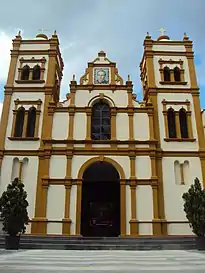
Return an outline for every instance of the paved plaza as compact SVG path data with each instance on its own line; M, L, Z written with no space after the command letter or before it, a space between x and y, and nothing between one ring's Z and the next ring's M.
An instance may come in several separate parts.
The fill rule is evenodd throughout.
M0 250L0 273L32 273L57 272L55 273L68 272L77 273L84 272L100 273L117 272L124 272L128 273L135 272L181 272L200 273L205 272L205 253L201 253L194 251L116 251L92 251L50 250L40 250L10 251Z

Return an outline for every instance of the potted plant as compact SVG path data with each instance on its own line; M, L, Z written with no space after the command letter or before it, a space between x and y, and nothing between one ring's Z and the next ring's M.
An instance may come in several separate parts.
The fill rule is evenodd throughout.
M184 193L182 197L184 201L184 211L192 229L193 233L197 235L196 240L196 246L198 250L205 250L205 190L201 188L201 184L198 178L195 178L194 184L189 188L188 192Z
M26 224L27 226L29 221L27 209L28 205L27 198L27 194L24 188L24 184L17 178L12 182L8 185L6 191L5 190L0 198L0 215L2 219L3 223L3 231L7 233L5 240L5 249L19 249L20 241L20 235L26 231Z

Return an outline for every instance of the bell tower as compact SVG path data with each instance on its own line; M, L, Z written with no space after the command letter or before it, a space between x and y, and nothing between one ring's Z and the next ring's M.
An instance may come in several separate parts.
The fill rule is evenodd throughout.
M194 63L194 55L192 42L185 32L182 40L171 40L169 36L165 34L165 30L161 29L161 35L154 41L148 32L144 41L144 52L140 66L143 95L145 101L151 101L154 108L154 136L157 141L156 150L158 184L157 189L159 213L159 221L163 227L163 221L168 221L173 220L171 212L172 201L169 194L172 191L176 193L179 210L181 209L179 218L183 219L184 215L181 204L181 195L182 189L173 184L177 175L182 176L183 183L185 175L187 178L185 183L192 183L195 177L187 174L195 173L193 170L197 168L197 172L205 187L205 163L204 159L205 143L200 104L200 94L197 82ZM165 230L161 233L165 234L167 231ZM169 225L165 225L169 230Z

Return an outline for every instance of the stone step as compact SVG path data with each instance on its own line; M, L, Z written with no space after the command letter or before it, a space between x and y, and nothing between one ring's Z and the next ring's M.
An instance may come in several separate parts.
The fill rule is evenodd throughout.
M156 244L148 245L131 245L111 244L107 245L101 244L81 244L83 245L75 244L68 244L70 245L64 244L55 244L55 245L47 243L42 244L26 243L21 243L20 246L21 249L52 249L73 250L121 250L163 250L174 250L179 249L183 250L188 249L195 249L195 245L179 245L177 246L176 244L170 245L160 245ZM4 248L4 244L0 247Z
M128 238L118 238L106 237L108 238L90 237L85 238L83 237L77 237L55 236L28 236L22 235L20 242L20 249L61 249L90 250L113 249L136 250L153 250L162 249L167 250L171 249L175 250L186 249L195 249L195 237L150 237ZM0 248L4 248L5 244L5 237L0 235Z

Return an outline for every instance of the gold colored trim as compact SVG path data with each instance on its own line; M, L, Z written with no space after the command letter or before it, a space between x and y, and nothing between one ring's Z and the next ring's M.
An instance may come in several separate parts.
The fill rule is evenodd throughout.
M191 85L193 102L195 115L195 119L197 132L197 136L199 145L199 150L205 150L205 141L204 130L202 121L201 110L200 102L198 94L197 94L192 91L198 89L195 67L194 64L194 60L192 48L192 41L187 40L183 42L185 43L185 45L188 63L189 70L190 82ZM205 188L205 160L204 156L200 155L201 168L202 174L203 187ZM188 117L188 122L191 122L189 121L190 117Z
M40 111L36 111L36 117L35 126L34 137L37 138L38 138L39 130L40 115Z
M23 128L22 137L26 137L27 130L28 120L28 111L25 111L24 121Z
M73 155L81 155L88 156L86 155L95 156L96 154L101 155L108 155L112 154L114 156L129 156L129 153L128 148L122 148L120 147L116 149L109 148L95 148L91 147L91 148L87 150L83 147L74 147L76 148L71 148L70 153L71 151ZM203 157L204 155L202 151L162 151L157 149L156 152L159 153L165 157ZM23 156L42 156L42 151L40 150L3 150L5 151L1 151L4 155ZM52 147L52 150L49 150L48 146L46 146L46 150L47 151L43 152L43 156L48 150L51 155L65 155L67 151L67 148L60 148ZM138 156L145 156L145 155L149 156L151 151L154 151L150 149L139 149L139 148L134 150L135 154ZM32 138L28 140L33 140Z
M163 107L163 111L166 111L166 105L187 105L185 106L190 107L190 102L187 98L185 101L168 101L164 99L162 101ZM188 111L190 111L190 108L187 108ZM165 109L164 107L165 105Z
M164 60L160 58L158 62L160 64L160 68L162 68L162 65L165 64L180 64L180 67L183 68L183 61L181 59L177 60L171 60L173 59L168 60Z
M118 172L121 179L125 179L125 176L123 168L117 162L110 158L106 157L101 158L99 157L94 157L85 162L81 167L79 171L78 176L79 181L77 184L77 194L76 215L76 235L80 235L81 225L81 210L82 190L82 182L84 171L93 163L97 162L102 161L102 160L111 164L115 167ZM120 220L121 218L120 228L121 236L125 235L126 233L126 186L125 182L121 181L120 182L120 202L121 200L120 209Z
M34 106L32 105L37 105L38 108L36 109L40 110L40 107L38 106L41 106L42 102L39 98L39 100L33 100L35 101L31 100L22 100L16 99L14 102L15 106L15 110L17 110L19 104L20 105L30 105Z
M132 235L135 235L139 233L139 228L137 219L136 204L136 188L137 184L141 184L143 182L141 181L136 179L136 164L135 166L136 161L136 157L133 152L132 155L129 156L130 160L130 179L129 183L131 192L131 220L129 221L130 227L130 231Z
M91 140L91 122L92 110L91 108L87 108L86 115L87 115L87 119L86 134L86 140Z
M73 138L74 124L74 118L75 112L70 109L69 114L69 131L68 140L72 140Z
M130 112L132 111L128 112L129 127L129 140L132 141L134 140L134 112Z
M171 77L171 81L160 81L159 83L162 85L187 85L187 82L178 81L174 81L173 77L173 73L172 72L170 73ZM182 91L181 89L181 93L184 93Z
M136 212L136 185L134 184L135 185L130 184L131 196L131 220L129 221L130 227L130 231L131 235L134 235L135 236L139 234L139 226L138 222L136 218L137 217Z
M147 111L151 108L147 107L140 107L136 108L132 107L131 108L127 107L110 107L111 112L114 111L116 111L118 113L126 113L130 112L137 113L147 113ZM80 107L76 106L74 107L72 106L75 112L84 113L85 113L91 109L91 107ZM55 108L55 112L69 112L71 108L71 106L67 107L58 106ZM107 103L107 100L106 101ZM115 110L112 110L113 109Z
M21 38L20 36L16 36L16 37L13 41L13 48L11 52L11 56L10 63L7 80L5 88L6 91L6 87L8 91L6 92L5 93L2 111L0 125L0 133L1 131L0 138L0 169L2 164L3 154L2 152L4 149L6 134L7 127L9 118L9 114L11 103L11 98L12 94L11 89L13 86L13 84L15 77L16 68L18 60L18 51L20 47L21 42Z
M191 117L191 112L187 112L187 119L188 133L190 139L194 139L193 134L192 122Z
M30 70L29 79L30 80L15 80L16 83L21 84L33 84L31 83L36 84L41 84L45 83L45 81L40 79L41 80L32 80L32 74Z
M154 135L154 124L153 109L152 111L148 111L149 125L150 139L149 138L150 141L155 140Z
M175 111L175 115L176 125L176 131L177 139L181 139L181 131L180 127L179 112L177 111Z
M158 185L154 193L156 197L157 202L155 202L153 210L153 214L155 213L154 211L159 210L158 219L154 219L153 228L153 234L167 235L167 226L165 218L164 195L163 185L162 162L162 151L160 145L160 138L159 123L158 110L157 93L160 93L160 89L156 88L154 71L155 71L154 67L154 63L153 56L158 54L153 53L152 50L153 41L150 39L144 41L144 55L147 73L148 80L147 91L144 96L144 100L147 100L149 96L151 99L154 110L154 138L158 141L156 145L157 149L159 150L156 157L156 166L158 181ZM162 88L161 90L163 93L164 91ZM168 52L166 52L167 57ZM156 207L158 203L158 208ZM163 219L163 224L162 222Z
M50 50L48 51L49 55L47 75L47 79L46 83L44 87L45 92L44 103L43 117L40 148L39 153L43 150L45 150L45 154L39 154L38 178L37 181L36 197L35 212L34 222L32 222L31 233L38 234L47 234L47 222L46 215L47 201L47 197L48 185L42 183L42 178L48 176L49 172L49 166L51 153L50 152L51 144L47 143L44 145L43 139L49 139L52 137L53 115L55 106L55 102L53 100L53 95L52 91L55 84L55 79L57 63L58 45L58 41L57 36L53 36L50 40Z
M13 119L11 131L11 136L14 137L15 132L16 118L17 113L15 110L13 113Z
M68 154L67 159L66 176L66 180L69 182L65 182L65 203L64 216L62 228L62 234L65 235L70 235L70 227L72 220L71 222L70 215L70 209L71 191L71 186L72 188L71 180L71 176L72 160L72 156L69 156Z
M169 142L194 142L197 140L194 138L164 138L164 141Z

